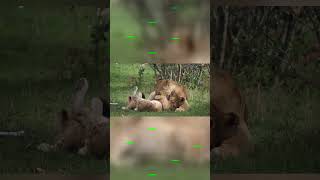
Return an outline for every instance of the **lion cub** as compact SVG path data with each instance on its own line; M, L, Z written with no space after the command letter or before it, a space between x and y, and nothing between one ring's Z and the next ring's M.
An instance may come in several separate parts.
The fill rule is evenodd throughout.
M165 110L185 111L188 110L190 106L188 103L188 93L187 89L183 86L172 80L157 80L155 87L155 89L150 95L148 99L153 100L158 100L162 103L164 111ZM161 97L161 100L159 100L159 97Z
M163 109L161 102L157 100L150 100L144 99L140 97L136 96L129 96L128 99L128 104L127 108L132 110L139 111L144 111L157 112L161 112Z
M169 102L171 106L170 108L171 110L175 110L177 112L183 112L188 110L190 106L189 106L188 102L184 96L180 96L174 89L170 94L169 97Z
M77 152L81 155L85 155L90 154L95 156L100 159L103 158L108 158L107 154L109 150L108 146L109 142L109 119L103 115L107 113L106 103L104 99L95 97L91 101L91 107L86 107L84 103L85 96L87 92L88 88L88 82L86 78L82 78L76 83L75 93L73 96L71 104L71 110L64 109L59 113L58 120L58 134L56 142L53 145L45 143L41 143L37 148L41 151L47 152L50 151L67 150L73 152Z

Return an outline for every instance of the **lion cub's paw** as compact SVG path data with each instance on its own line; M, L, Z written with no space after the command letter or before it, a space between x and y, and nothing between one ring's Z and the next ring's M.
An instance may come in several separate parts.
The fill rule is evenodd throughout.
M174 111L177 112L184 112L186 110L182 108L178 108Z

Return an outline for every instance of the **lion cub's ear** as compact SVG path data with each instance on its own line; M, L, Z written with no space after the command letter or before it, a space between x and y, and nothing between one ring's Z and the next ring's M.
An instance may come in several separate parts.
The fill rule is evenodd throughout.
M142 98L145 99L145 94L141 92L138 92L136 97Z
M132 97L130 95L128 98L129 103L130 102L132 101Z

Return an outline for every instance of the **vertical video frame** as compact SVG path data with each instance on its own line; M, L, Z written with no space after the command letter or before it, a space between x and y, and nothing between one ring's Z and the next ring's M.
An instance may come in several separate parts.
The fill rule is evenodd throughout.
M115 180L119 179L193 179L197 178L204 179L210 179L210 64L210 0L174 0L170 1L162 0L158 1L150 0L111 0L110 9L110 106L111 121L110 126L110 178Z

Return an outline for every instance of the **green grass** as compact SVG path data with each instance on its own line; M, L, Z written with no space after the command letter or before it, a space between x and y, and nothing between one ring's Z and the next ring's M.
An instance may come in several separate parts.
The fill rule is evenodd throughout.
M121 108L127 106L128 96L133 94L134 80L138 78L139 64L135 64L129 65L130 64L125 64L111 63L111 85L110 83L111 90L111 103L119 103L115 105L111 105L111 116L119 116L123 115L138 116L209 116L209 90L197 89L189 89L190 98L189 102L191 109L185 112L174 112L170 111L162 112L139 112L124 110ZM139 90L144 93L148 97L153 90L155 82L154 71L147 65L143 75L143 80L141 86Z
M0 9L2 13L0 20L0 57L1 61L0 70L0 81L1 85L0 92L0 131L12 131L25 130L25 137L0 137L0 174L24 174L33 173L35 168L42 168L48 173L77 174L101 174L107 171L106 162L97 160L92 157L81 157L77 155L65 152L47 153L42 153L36 150L36 146L42 142L53 143L56 134L57 114L62 108L68 108L75 81L82 76L87 77L90 84L87 101L91 96L106 95L103 91L105 85L101 82L103 78L97 78L97 72L105 72L103 65L97 70L93 64L93 58L88 55L91 47L90 40L90 30L88 26L94 22L96 5L79 6L75 12L70 12L69 7L60 2L52 6L46 6L35 3L23 2L24 8L18 8L20 4L15 1L0 2ZM75 72L70 78L63 75L66 70L64 63L66 59L65 53L68 48L77 48L81 52L74 58L85 59L88 63L83 72Z
M132 16L133 15L128 14L128 11L118 4L111 3L110 29L110 45L111 43L110 52L110 58L112 62L125 63L144 62L143 60L144 54L148 54L142 50L140 45L143 44L143 38L142 40L141 30L136 21ZM128 36L135 36L135 38L128 38Z

